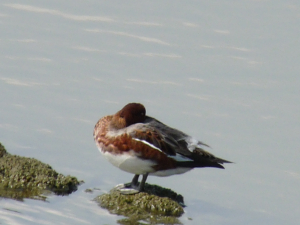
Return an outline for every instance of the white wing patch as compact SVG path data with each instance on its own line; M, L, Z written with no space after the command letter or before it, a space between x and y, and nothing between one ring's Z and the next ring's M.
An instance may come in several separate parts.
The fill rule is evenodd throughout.
M168 157L173 159L179 162L193 161L193 160L184 156L180 154L176 154L175 156L169 155Z
M190 136L188 136L185 141L186 141L188 145L187 144L187 148L191 151L192 151L196 148L201 148L204 146L202 145L209 147L209 146L204 143L201 142L194 138Z
M188 145L187 148L191 151L192 151L196 148L198 144L198 140L194 139L196 138L191 137L187 137L186 141Z
M153 148L154 149L155 149L165 154L163 151L152 144L144 140L141 140L137 138L132 138L137 141L142 142L147 145Z

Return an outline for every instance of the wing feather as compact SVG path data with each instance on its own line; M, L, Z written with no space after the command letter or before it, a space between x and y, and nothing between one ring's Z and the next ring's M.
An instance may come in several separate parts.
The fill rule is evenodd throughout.
M209 146L199 141L193 139L186 134L176 129L170 127L151 117L146 117L146 120L142 123L134 124L132 128L128 127L127 133L133 138L149 143L149 145L159 150L172 158L177 159L178 157L178 165L184 167L214 167L223 168L222 163L229 163L231 162L216 157L212 154L205 150L200 146Z

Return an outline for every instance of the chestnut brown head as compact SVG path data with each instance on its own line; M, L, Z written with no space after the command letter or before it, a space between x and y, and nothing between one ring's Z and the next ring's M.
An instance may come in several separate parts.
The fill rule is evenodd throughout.
M144 106L142 104L138 103L130 103L126 105L121 109L121 110L114 115L112 120L112 124L114 127L119 129L132 125L132 124L144 122L144 121L146 117L146 110Z
M146 114L146 110L144 106L142 104L136 103L130 103L125 106L119 111L119 115L120 117L125 119L126 123L126 127L127 126L137 123L140 123L144 121L145 119Z

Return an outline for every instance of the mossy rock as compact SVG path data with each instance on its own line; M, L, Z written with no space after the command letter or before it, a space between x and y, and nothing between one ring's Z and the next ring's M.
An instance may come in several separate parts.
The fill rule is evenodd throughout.
M183 205L183 197L177 194L171 190L167 189L155 185L145 184L145 192L141 192L136 194L128 195L121 194L118 190L114 189L111 190L110 193L101 195L96 197L95 199L99 204L103 208L108 209L110 213L120 215L128 217L117 222L121 224L145 224L138 221L146 221L151 223L174 224L180 224L180 221L178 219L184 212L182 205Z
M49 190L54 193L62 195L69 194L77 190L77 186L81 183L75 177L67 176L58 173L52 169L50 165L43 163L37 159L8 154L3 145L0 142L0 196L18 199L23 197L27 197L31 195L36 196L41 193L45 190Z
M4 146L0 143L0 158L6 154L7 154L7 152Z

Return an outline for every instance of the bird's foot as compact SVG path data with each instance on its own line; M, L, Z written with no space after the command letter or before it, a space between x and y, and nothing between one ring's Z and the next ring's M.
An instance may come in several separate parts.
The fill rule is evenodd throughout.
M120 193L129 195L130 194L136 194L145 190L144 189L145 184L148 174L148 173L144 174L143 173L143 177L141 182L139 183L138 181L139 175L137 174L134 176L131 182L131 183L124 184L120 184L116 186L113 190L119 191Z
M122 194L127 195L136 194L140 192L139 187L139 186L132 185L131 183L126 183L128 184L120 184L116 186L113 190L115 190L121 193Z

